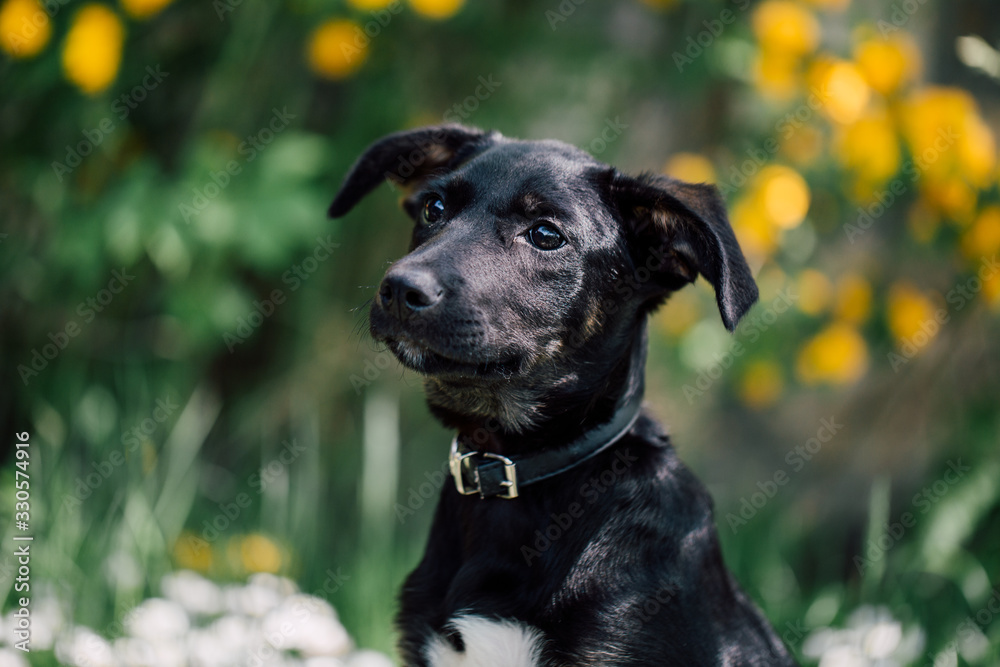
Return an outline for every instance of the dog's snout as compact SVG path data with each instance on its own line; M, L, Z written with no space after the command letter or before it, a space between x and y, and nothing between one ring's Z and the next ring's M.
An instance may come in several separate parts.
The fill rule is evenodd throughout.
M419 312L427 310L439 302L443 295L443 289L431 271L425 269L411 268L411 269L390 271L383 280L379 290L379 300L383 308L402 321Z

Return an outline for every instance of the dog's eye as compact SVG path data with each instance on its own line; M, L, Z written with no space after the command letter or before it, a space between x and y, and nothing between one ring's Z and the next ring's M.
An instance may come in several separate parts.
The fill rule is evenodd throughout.
M422 214L422 220L424 224L432 224L440 220L444 214L444 203L441 198L435 195L431 195L425 199Z
M542 250L554 250L564 245L566 241L559 231L553 225L546 223L540 223L529 230L527 234L527 238L532 245Z

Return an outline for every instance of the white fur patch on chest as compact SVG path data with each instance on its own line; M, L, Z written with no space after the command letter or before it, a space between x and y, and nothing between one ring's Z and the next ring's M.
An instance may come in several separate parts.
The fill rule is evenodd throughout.
M449 622L449 626L455 629L461 635L465 648L464 652L458 652L444 639L436 636L431 639L424 651L430 667L544 667L541 659L542 647L542 633L535 628L511 621L498 621L475 616L458 616Z

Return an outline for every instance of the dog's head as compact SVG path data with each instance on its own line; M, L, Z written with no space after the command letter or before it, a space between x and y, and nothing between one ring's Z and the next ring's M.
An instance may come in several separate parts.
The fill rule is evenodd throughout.
M397 133L377 141L356 161L329 210L332 217L343 216L384 179L405 189L403 207L415 222L410 252L387 270L369 314L373 337L386 343L403 364L425 375L431 406L456 417L496 417L506 429L517 431L536 423L557 396L582 395L602 388L612 370L626 359L647 314L673 292L702 275L713 285L723 322L730 331L758 297L756 287L714 186L683 183L660 175L627 176L571 146L557 141L519 141L461 126L447 125Z

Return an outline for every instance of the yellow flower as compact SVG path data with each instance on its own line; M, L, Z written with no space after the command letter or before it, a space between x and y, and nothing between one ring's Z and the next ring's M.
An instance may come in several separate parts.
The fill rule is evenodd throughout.
M672 9L679 4L679 0L641 0L645 5L658 10L663 10Z
M807 166L812 164L822 155L824 147L824 138L822 132L817 128L811 125L803 125L781 140L781 150L790 160L801 166Z
M833 291L831 282L825 275L818 271L811 269L806 269L799 275L798 282L799 299L797 306L804 313L815 316L823 312L829 305Z
M174 560L180 567L206 573L213 565L213 552L210 543L190 531L183 531L175 543L173 549Z
M967 182L960 177L950 176L937 180L927 180L922 185L924 199L932 209L940 212L961 224L970 223L974 214L978 197L977 191Z
M1000 310L1000 272L996 272L986 278L983 282L982 294L987 303L995 310Z
M29 58L39 53L49 41L51 33L51 24L48 15L36 0L7 0L0 8L0 48L15 58Z
M240 540L239 547L240 561L245 570L252 572L260 572L277 573L281 568L283 560L281 549L272 541L263 535L255 533L245 536Z
M888 297L887 316L890 331L898 344L911 340L916 334L924 329L926 324L933 320L936 309L934 303L922 292L910 283L902 282L892 285Z
M172 0L120 0L121 4L127 13L135 19L142 20L150 17L158 13L169 4Z
M670 337L679 338L701 319L700 306L697 290L692 289L678 291L671 295L668 304L659 310L653 317L653 325L655 329Z
M851 0L806 0L807 4L810 4L815 7L822 10L838 11L842 11L850 5Z
M797 56L771 50L762 50L757 56L754 65L753 73L754 83L764 96L777 100L789 100L796 94L800 83L799 61Z
M739 394L744 403L753 409L761 409L772 405L780 397L784 387L784 382L779 365L769 360L762 360L749 363L740 381Z
M930 87L910 96L901 114L902 126L917 168L929 180L942 180L955 176L977 188L989 188L993 183L997 162L995 139L993 133L980 116L977 104L968 92L956 88Z
M749 193L732 207L732 224L745 253L756 261L762 261L773 252L779 240L780 230L794 228L803 221L808 211L810 202L810 192L804 179L795 170L783 165L770 165L761 169L748 186Z
M857 189L874 191L878 189L899 171L901 163L901 153L895 129L891 119L885 111L880 109L866 114L855 122L843 128L838 132L835 148L836 157L844 167L853 173L861 184L865 186Z
M464 4L464 0L409 0L411 7L418 13L429 18L439 20L449 18L458 12Z
M731 219L734 230L744 253L752 264L759 263L765 259L774 251L777 246L778 237L776 228L768 221L766 214L762 209L760 197L746 197L735 204L731 210Z
M829 326L806 343L800 350L797 358L796 371L801 381L807 384L848 384L856 381L863 376L868 366L868 355L867 346L862 336L853 326L842 322L837 322Z
M983 257L989 257L996 253L1000 252L1000 206L992 205L983 209L973 224L964 234L961 240L962 253L970 260L978 260Z
M763 209L771 223L780 228L787 229L796 227L804 220L810 206L810 193L807 183L800 174L791 168L780 165L770 165L761 170L757 180L760 184L760 195L762 199Z
M368 38L357 24L351 20L329 20L314 30L309 40L307 54L309 65L314 72L329 79L338 80L346 78L359 69L368 56Z
M907 226L914 239L922 243L928 243L934 238L940 226L941 220L939 215L928 203L926 196L919 199L910 209L907 216Z
M712 163L702 155L691 153L677 153L670 158L664 166L663 172L674 178L693 183L715 183L717 179Z
M842 276L837 283L835 301L835 314L840 320L854 324L861 324L867 320L871 309L872 297L872 289L870 284L864 277L851 273Z
M62 55L62 64L66 77L84 92L93 95L106 89L116 78L121 59L124 36L124 28L119 16L103 5L91 4L83 7L75 15L66 39Z
M349 0L349 4L361 11L375 11L384 9L394 2L396 0Z
M798 3L787 0L765 0L754 11L752 18L753 30L764 51L799 56L811 53L818 45L820 34L819 24L814 15Z
M821 101L821 108L825 115L837 123L848 124L855 122L862 115L868 104L870 97L870 89L861 72L855 64L846 61L833 59L824 59L814 64L810 70L809 79L812 90Z
M914 80L921 70L921 60L919 51L912 37L906 33L898 32L886 38L874 35L857 45L854 50L854 59L870 87L884 95L888 95L896 91L905 83Z

